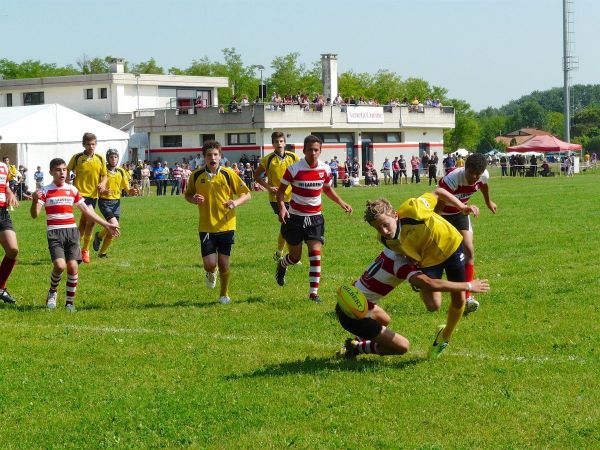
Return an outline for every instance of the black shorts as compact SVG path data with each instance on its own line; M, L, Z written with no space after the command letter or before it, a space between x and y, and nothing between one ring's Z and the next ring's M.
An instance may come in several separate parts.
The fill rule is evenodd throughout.
M79 242L80 240L80 234L78 229L74 227L68 228L52 230L48 230L47 233L48 246L52 261L60 258L69 261L75 260L81 263L81 251Z
M324 218L321 214L310 216L300 216L291 214L287 219L285 224L282 223L281 232L286 241L290 245L296 245L311 240L320 242L324 245L324 233L325 231Z
M442 217L455 227L459 231L472 231L470 216L460 213L455 213L457 214L442 215Z
M93 209L95 209L97 204L98 199L97 198L83 197L84 199L84 203L89 206L92 206Z
M100 198L98 201L99 210L107 221L110 221L113 217L119 220L120 216L120 199L104 199Z
M231 247L234 243L234 236L235 232L232 230L223 232L215 233L199 232L200 243L201 247L201 253L203 257L216 253L229 256L231 252Z
M276 215L279 215L279 207L277 202L270 202L270 204L273 210ZM289 202L284 202L285 207L288 211L290 206Z
M13 230L13 224L9 213L6 207L1 207L0 210L0 232L9 230Z
M344 329L350 333L363 339L371 340L377 337L381 333L383 326L375 320L369 317L361 319L356 319L348 317L341 309L337 303L335 308L336 314L341 325Z
M441 279L444 271L445 271L447 280L457 282L466 282L465 265L465 258L463 250L463 246L462 243L453 254L443 262L437 265L425 268L421 268L422 272L431 278L436 279Z

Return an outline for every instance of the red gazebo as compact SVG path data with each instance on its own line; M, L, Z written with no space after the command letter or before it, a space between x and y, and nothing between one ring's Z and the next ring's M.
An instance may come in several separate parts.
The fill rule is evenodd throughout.
M530 139L519 145L513 146L507 148L507 152L518 152L522 153L531 151L536 152L555 152L578 151L582 151L582 146L579 144L573 144L565 142L551 135L539 135L533 137Z

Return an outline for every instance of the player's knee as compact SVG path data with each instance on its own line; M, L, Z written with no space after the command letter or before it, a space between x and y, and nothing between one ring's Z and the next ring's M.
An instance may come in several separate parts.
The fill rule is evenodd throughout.
M396 353L401 355L407 353L410 348L410 343L407 339L402 336L397 335L396 339L394 341L394 349Z
M439 311L440 307L441 307L441 303L434 301L430 301L432 302L427 302L425 303L427 311L430 312L434 312Z
M5 253L8 258L12 259L16 259L18 255L19 251L18 247L11 247L7 249Z

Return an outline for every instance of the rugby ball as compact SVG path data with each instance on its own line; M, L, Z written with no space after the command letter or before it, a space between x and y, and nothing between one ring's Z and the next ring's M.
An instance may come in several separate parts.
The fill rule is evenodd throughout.
M337 301L340 308L349 318L360 319L365 318L368 314L368 303L364 294L354 286L341 286L337 291Z

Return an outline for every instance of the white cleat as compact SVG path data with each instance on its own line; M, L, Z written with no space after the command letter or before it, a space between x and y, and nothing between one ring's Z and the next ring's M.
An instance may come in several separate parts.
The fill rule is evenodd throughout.
M463 313L463 317L467 316L471 313L476 311L479 307L479 302L473 297L471 296L466 299L466 302L465 307Z
M219 299L219 303L224 304L230 304L231 302L231 300L229 296L221 296Z
M56 308L57 292L55 291L49 291L47 297L46 301L46 305L48 309L52 310Z
M207 272L205 273L206 281L205 279L206 287L210 289L214 289L216 287L217 275L217 271L213 272Z

